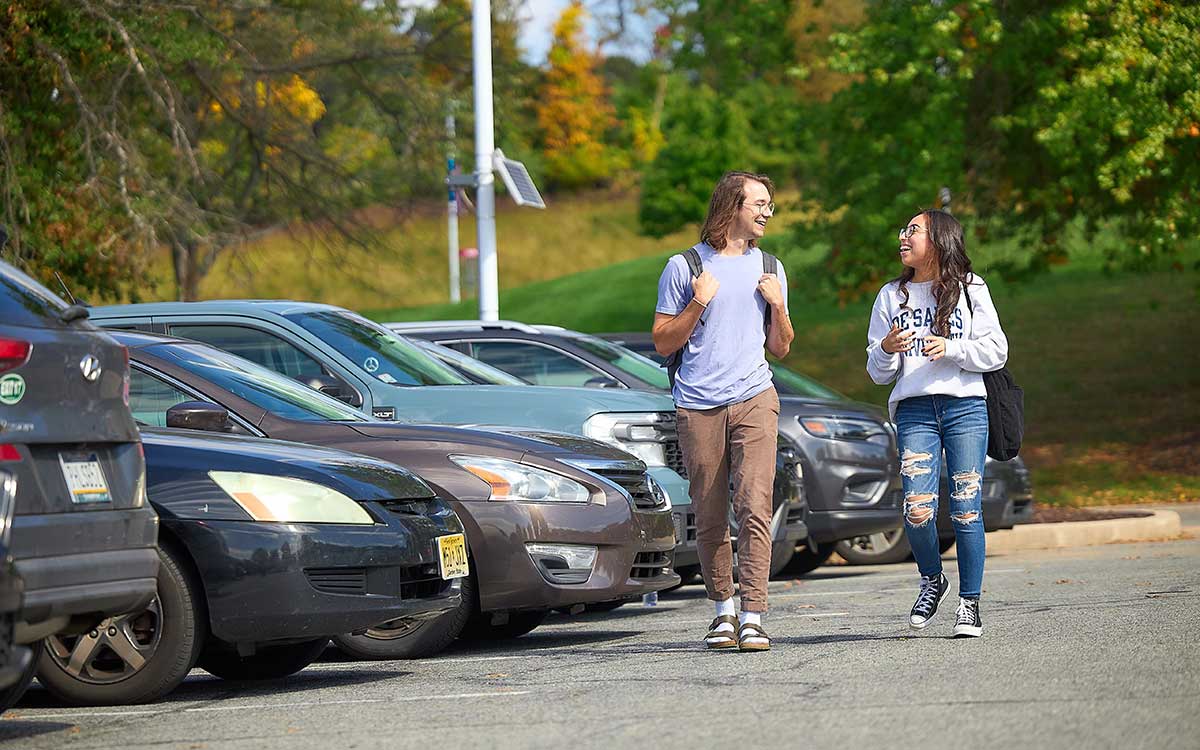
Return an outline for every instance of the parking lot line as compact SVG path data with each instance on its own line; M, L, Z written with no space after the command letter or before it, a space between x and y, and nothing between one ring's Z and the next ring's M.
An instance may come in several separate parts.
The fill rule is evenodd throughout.
M810 613L798 614L776 615L768 615L769 619L773 621L783 619L812 618L838 617L852 614L848 612L834 612L832 613Z

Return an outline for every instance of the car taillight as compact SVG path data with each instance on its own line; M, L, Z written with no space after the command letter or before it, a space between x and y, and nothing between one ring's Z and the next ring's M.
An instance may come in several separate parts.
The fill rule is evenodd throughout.
M15 446L10 444L0 444L0 461L13 462L20 461L21 457Z
M29 359L32 347L29 342L19 340L0 338L0 372L17 368L24 364Z

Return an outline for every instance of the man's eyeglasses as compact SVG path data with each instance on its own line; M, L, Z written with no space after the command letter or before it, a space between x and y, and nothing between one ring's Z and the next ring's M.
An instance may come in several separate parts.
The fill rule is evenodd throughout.
M925 228L915 224L911 224L906 227L898 231L898 239L909 239L914 233L921 232L929 232Z
M750 204L744 203L741 205L752 209L755 213L760 215L768 212L772 214L776 211L776 204L773 202L758 202Z

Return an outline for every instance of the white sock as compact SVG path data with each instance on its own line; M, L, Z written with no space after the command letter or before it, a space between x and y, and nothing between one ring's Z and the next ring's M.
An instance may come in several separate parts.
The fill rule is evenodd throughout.
M716 637L705 639L709 643L727 641L734 636L736 631L731 624L725 622L719 624L715 629L717 632L728 633L729 637ZM716 602L716 612L718 617L726 615L733 616L736 612L733 599L731 598L725 600Z
M762 626L762 613L744 611L738 614L739 624L743 625L748 624ZM760 645L768 643L767 639L760 637L752 636L745 639L747 643L751 644Z

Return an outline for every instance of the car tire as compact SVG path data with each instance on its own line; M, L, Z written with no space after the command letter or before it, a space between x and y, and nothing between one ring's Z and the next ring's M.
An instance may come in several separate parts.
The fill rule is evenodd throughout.
M492 624L490 613L479 613L468 622L462 634L463 638L478 640L496 640L516 638L527 634L542 624L549 614L549 610L535 610L509 613L508 621L503 624Z
M305 668L320 656L328 644L329 638L325 638L284 645L271 645L259 647L254 655L243 657L226 644L209 644L201 654L198 666L217 677L227 680L265 680L286 677Z
M939 550L943 555L955 545L956 540L954 536L944 537L939 538Z
M850 564L860 565L897 563L907 560L912 553L902 526L885 532L838 541L835 546L836 552Z
M19 701L33 680L38 667L39 660L43 647L43 643L39 641L29 645L31 656L25 668L15 683L0 692L0 713L6 711Z
M795 577L804 575L811 572L825 563L833 553L835 547L834 543L816 544L815 549L807 543L801 547L797 547L790 561L779 573L784 576Z
M787 567L793 559L797 551L797 545L791 541L784 541L786 542L773 543L769 571L769 577L773 577L777 575Z
M458 637L477 607L476 582L473 574L462 579L460 606L437 617L414 623L396 620L369 629L363 634L344 634L333 637L332 642L345 654L363 660L419 659L435 655L443 650Z
M156 598L142 611L108 618L93 630L76 636L57 635L48 637L38 665L38 677L43 686L59 700L72 705L122 705L151 702L169 693L183 681L197 660L205 638L207 620L203 592L193 580L179 553L165 546L159 548L160 563ZM72 668L70 663L76 651L90 646L92 651L82 667Z

